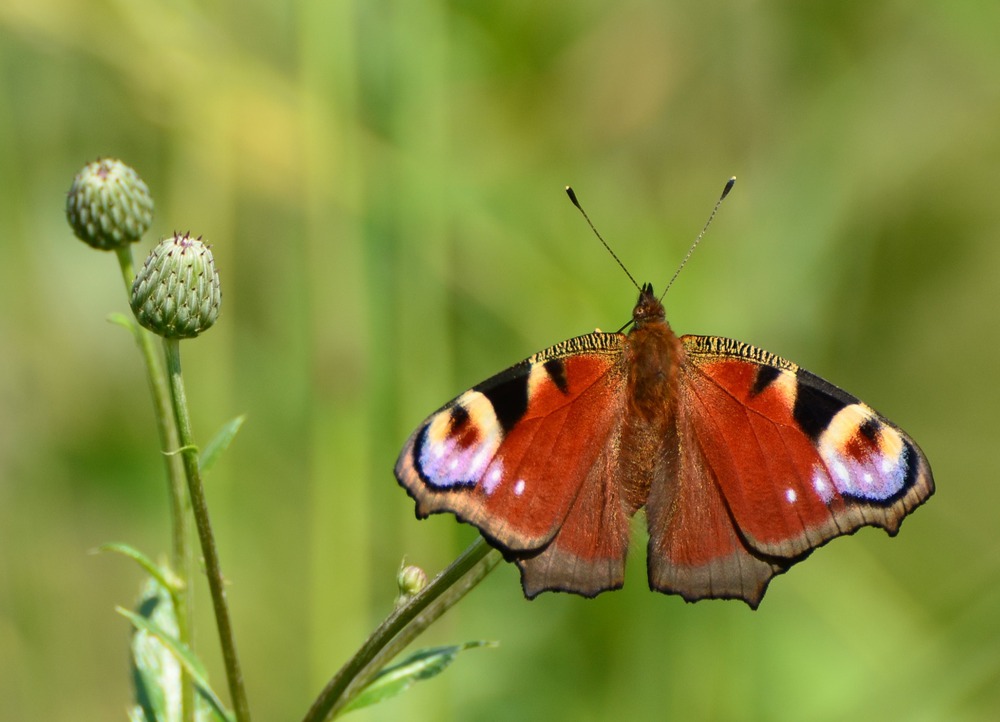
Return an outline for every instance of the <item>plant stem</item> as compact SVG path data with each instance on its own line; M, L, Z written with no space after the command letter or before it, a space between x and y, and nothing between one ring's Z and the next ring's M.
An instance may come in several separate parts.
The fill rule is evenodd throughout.
M193 442L181 370L179 339L165 338L163 342L165 353L176 422L180 437L180 453L182 457L196 526L200 541L217 624L230 693L236 719L240 722L250 722L250 713L226 599L225 586L211 524L197 457L197 449Z
M369 637L355 654L330 681L317 698L304 718L303 722L324 722L334 716L365 688L384 666L416 637L456 603L494 568L500 559L500 553L493 550L481 536L467 548L456 560L407 603L395 609Z
M133 321L133 334L144 360L151 394L161 450L167 474L172 534L171 555L171 568L179 583L179 588L171 587L171 591L178 628L178 639L188 647L192 646L190 623L193 613L193 590L190 582L194 564L183 461L174 451L181 446L171 402L170 386L152 334ZM115 249L126 290L126 296L130 295L134 272L131 244L126 244ZM182 670L183 677L181 707L181 717L184 722L194 722L194 702L193 689L187 674Z

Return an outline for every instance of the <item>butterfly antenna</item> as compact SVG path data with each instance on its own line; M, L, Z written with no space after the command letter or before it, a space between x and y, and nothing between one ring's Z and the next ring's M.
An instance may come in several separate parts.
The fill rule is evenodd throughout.
M566 186L566 192L574 206L580 211L593 232L600 241L633 283L637 289L641 290L641 288L632 275L628 270L623 263L600 234L579 202L574 191L571 186Z
M703 228L689 248L685 256L660 296L660 301L664 296L690 258L711 224L722 203L734 186L736 179L735 177L731 177L726 184L710 215Z

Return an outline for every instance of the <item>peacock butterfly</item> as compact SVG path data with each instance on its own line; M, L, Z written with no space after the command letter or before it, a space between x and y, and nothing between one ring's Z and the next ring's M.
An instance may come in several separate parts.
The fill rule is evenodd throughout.
M650 283L641 286L628 334L595 332L564 341L536 354L468 390L429 416L412 434L399 455L394 474L415 502L417 518L448 511L479 529L487 540L520 568L524 595L530 599L547 589L591 596L622 586L632 516L644 506L649 534L647 564L649 587L693 601L706 598L737 598L756 609L770 580L830 540L871 524L895 535L904 517L931 496L935 488L927 458L905 432L855 397L782 357L739 341L713 336L674 335Z

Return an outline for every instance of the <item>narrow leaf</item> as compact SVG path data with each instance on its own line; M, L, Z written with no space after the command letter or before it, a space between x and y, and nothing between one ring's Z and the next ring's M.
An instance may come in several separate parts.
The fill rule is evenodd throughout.
M199 467L203 473L209 470L228 447L245 420L246 415L240 415L227 422L216 434L199 456Z
M137 327L133 317L117 312L108 315L107 320L111 323L122 327L133 333L137 332Z
M472 648L486 646L496 646L496 642L472 641L463 644L430 648L417 651L401 662L383 669L362 692L343 708L344 712L351 711L378 703L401 693L418 681L429 679L443 672L454 660L460 652Z
M165 565L158 565L143 553L128 544L120 543L108 543L96 548L100 552L113 552L128 557L136 562L165 589L175 592L181 587L180 583L171 569Z

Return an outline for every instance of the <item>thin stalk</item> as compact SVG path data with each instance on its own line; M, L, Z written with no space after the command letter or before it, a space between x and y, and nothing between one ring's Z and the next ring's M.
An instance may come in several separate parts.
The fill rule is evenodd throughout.
M385 665L423 631L455 604L492 570L500 560L500 553L493 550L481 536L467 548L459 557L407 603L395 609L374 631L350 660L342 667L321 692L305 716L303 722L324 722L334 716L365 688Z
M198 462L197 449L193 441L182 376L179 343L179 339L165 338L163 341L175 417L180 438L180 453L182 457L196 526L198 532L217 624L230 694L236 718L239 722L249 722L251 718L226 598L225 585L210 519Z
M190 622L193 614L193 589L190 582L194 566L188 500L185 487L185 473L182 459L173 452L181 446L172 408L170 389L162 360L152 334L133 322L134 337L143 357L154 408L160 446L166 468L172 536L171 543L171 566L179 585L170 589L178 627L178 638L185 645L192 649ZM115 249L126 290L129 296L135 274L130 243ZM195 722L193 687L187 674L183 670L181 718L185 722Z

